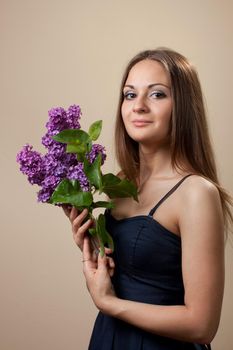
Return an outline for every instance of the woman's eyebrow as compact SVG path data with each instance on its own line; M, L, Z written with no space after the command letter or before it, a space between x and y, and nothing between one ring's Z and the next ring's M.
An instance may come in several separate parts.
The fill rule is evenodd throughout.
M148 87L149 89L155 86L159 86L157 85L162 86L163 86L169 89L171 88L165 84L161 83L152 83L154 84L149 84ZM127 84L123 86L125 87L124 88L128 87L129 88L134 89L136 88L132 85Z

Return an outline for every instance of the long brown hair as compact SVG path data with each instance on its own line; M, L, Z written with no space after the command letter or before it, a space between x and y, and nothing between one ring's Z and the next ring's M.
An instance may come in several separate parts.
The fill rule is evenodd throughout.
M115 132L115 147L117 160L125 177L136 183L140 168L138 143L133 140L127 133L121 115L121 108L123 100L123 89L129 73L132 67L137 63L145 59L154 60L161 63L170 76L171 82L171 89L173 101L173 107L170 126L170 141L172 166L177 169L186 170L183 164L187 164L192 168L194 173L204 177L210 181L218 188L222 204L226 233L230 222L233 226L233 216L231 212L231 206L233 206L233 199L220 184L218 178L213 150L210 139L202 93L198 75L195 69L184 56L170 49L164 48L159 48L154 50L148 50L141 52L131 59L125 70L121 85L120 96L117 113Z

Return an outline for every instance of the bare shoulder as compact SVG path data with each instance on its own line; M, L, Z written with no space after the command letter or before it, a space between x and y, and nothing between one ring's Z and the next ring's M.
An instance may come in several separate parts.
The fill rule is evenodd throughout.
M186 179L184 183L180 192L179 211L179 215L178 219L181 232L185 232L187 227L189 227L189 233L191 231L190 226L194 225L197 228L202 228L203 231L208 226L213 230L213 226L218 227L219 231L223 226L223 214L221 200L218 188L217 189L216 185L209 180L201 176L197 175L193 175Z
M181 187L179 205L179 226L182 248L182 271L185 293L185 304L189 306L197 316L204 328L210 330L211 338L208 342L211 341L217 329L220 317L224 286L224 229L222 207L218 188L209 180L201 176L194 175L187 178Z
M217 203L218 202L220 202L220 198L219 191L215 184L209 180L201 176L197 175L192 175L184 181L181 191L182 201L189 202L195 202L201 200L213 200Z

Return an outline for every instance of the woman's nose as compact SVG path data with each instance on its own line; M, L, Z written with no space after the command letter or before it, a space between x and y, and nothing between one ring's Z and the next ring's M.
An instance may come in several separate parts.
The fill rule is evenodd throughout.
M134 100L133 111L133 112L138 113L144 113L148 112L149 109L144 97L138 97Z

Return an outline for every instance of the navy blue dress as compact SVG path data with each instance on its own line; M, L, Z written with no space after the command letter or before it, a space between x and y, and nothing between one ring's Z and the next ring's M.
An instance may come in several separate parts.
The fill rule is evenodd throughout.
M115 250L113 256L116 266L114 276L112 279L116 294L119 298L134 301L151 304L162 305L184 305L184 289L182 276L181 255L181 238L168 230L153 218L154 212L165 199L172 194L185 179L192 174L189 174L176 184L158 203L150 212L148 215L140 215L119 220L115 219L108 210L105 212L107 229L111 234L113 238L115 246ZM165 337L159 336L145 331L122 321L99 312L94 327L89 346L89 350L198 350L211 349L207 346L184 342Z

